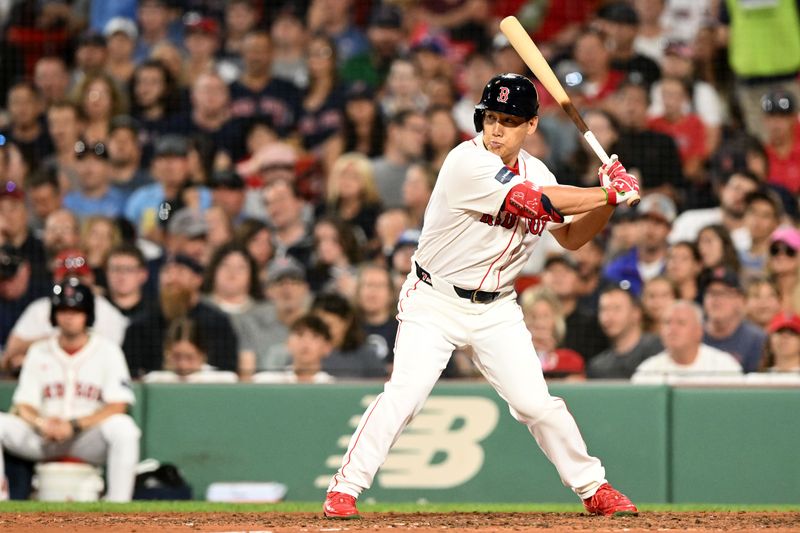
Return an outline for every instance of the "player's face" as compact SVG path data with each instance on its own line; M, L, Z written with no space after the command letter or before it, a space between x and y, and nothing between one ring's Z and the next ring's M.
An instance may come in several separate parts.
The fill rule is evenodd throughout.
M78 335L85 331L87 315L81 311L70 309L63 309L56 312L56 322L63 335L70 337Z
M493 111L485 111L483 125L484 143L487 150L497 155L508 165L513 165L521 148L526 136L534 132L538 124L538 116L526 121L520 117Z

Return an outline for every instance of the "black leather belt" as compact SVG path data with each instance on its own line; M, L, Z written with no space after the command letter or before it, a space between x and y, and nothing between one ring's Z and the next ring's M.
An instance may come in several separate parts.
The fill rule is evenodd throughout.
M474 303L490 303L497 299L502 294L499 292L489 292L485 291L464 289L456 286L452 286L457 296L469 300ZM429 285L433 287L431 275L418 264L415 261L416 274L419 279Z

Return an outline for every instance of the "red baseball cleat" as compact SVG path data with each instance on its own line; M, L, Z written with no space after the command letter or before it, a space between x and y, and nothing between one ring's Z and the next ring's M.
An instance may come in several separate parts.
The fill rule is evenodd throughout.
M604 516L638 516L638 510L634 504L626 496L615 489L609 484L605 482L592 497L582 500L587 513Z
M324 516L327 518L340 519L358 519L360 516L356 506L356 498L347 494L339 492L328 492L323 507Z

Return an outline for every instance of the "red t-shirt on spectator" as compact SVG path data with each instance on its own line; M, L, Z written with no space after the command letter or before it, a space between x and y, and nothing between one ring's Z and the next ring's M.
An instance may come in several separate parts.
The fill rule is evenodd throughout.
M769 176L767 180L770 184L779 185L784 187L794 194L800 193L800 122L795 126L794 143L790 151L786 157L781 157L771 146L767 145L765 147L769 162Z
M707 156L706 133L704 124L697 115L692 113L684 116L677 122L670 122L664 116L651 119L648 122L648 127L653 130L666 134L673 138L678 148L682 162L684 162L693 157L697 157L702 159Z

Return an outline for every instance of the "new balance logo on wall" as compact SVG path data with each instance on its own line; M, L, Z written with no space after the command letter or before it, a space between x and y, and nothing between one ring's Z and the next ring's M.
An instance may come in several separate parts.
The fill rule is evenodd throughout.
M467 482L479 473L484 463L484 450L480 443L494 431L499 419L499 409L493 401L487 398L458 396L432 396L427 401L424 408L404 431L393 447L386 461L377 474L376 485L385 488L410 489L449 489ZM326 467L337 470L341 463L341 451L327 458ZM332 472L317 477L315 487L327 488ZM338 446L345 450L350 438L350 432L339 437ZM351 418L350 427L356 428L360 418L360 412ZM365 396L361 402L364 408L374 400L374 396Z

